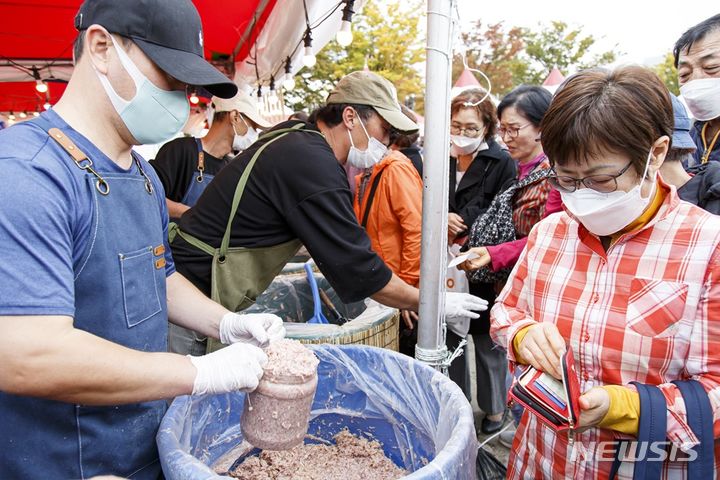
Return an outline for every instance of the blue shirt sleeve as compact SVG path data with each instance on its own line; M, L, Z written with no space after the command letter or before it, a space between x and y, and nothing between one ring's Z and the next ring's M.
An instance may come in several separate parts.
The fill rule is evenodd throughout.
M0 193L0 276L0 315L62 315L75 316L74 300L73 245L73 218L76 213L70 173L63 172L62 166L56 169L35 160L43 152L42 147L35 156L30 158L19 158L0 154L4 180Z

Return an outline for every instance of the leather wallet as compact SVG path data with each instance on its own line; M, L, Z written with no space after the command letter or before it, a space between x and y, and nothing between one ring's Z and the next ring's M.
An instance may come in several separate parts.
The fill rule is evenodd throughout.
M577 423L580 412L579 404L580 388L578 377L576 372L572 350L568 349L561 359L562 380L558 380L548 374L529 366L523 372L517 379L508 395L539 418L542 422L555 431L572 430Z

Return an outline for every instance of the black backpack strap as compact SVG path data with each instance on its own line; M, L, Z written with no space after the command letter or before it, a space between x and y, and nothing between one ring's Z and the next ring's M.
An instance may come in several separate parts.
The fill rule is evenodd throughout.
M374 179L368 194L368 197L361 224L365 228L366 228L369 215L370 211L374 198L381 176L384 170L380 170L376 175Z

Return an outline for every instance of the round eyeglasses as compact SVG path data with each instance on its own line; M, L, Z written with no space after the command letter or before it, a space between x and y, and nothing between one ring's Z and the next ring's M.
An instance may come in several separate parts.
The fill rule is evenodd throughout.
M506 133L510 139L514 139L518 137L520 130L532 124L529 122L519 127L509 126L505 126L499 125L497 132L501 138L505 138Z
M462 127L458 125L451 125L450 130L451 134L456 135L464 135L470 138L475 138L479 136L482 130L476 127Z
M629 169L633 162L631 160L625 167L616 174L607 174L593 175L581 178L575 178L567 176L560 176L554 174L547 177L549 183L559 190L568 193L576 191L580 184L587 188L590 188L601 193L610 193L616 191L618 187L617 180L622 175Z

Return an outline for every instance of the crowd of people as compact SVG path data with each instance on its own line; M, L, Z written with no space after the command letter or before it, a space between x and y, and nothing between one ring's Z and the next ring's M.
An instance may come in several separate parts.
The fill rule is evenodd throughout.
M0 362L0 411L6 430L0 441L0 472L6 478L87 478L108 473L135 478L159 478L155 434L170 397L255 389L267 358L262 348L286 334L281 320L273 314L243 314L303 245L344 303L370 299L401 310L400 351L412 357L418 322L423 181L423 160L416 116L397 102L395 87L382 76L368 71L352 72L337 82L324 104L308 115L299 111L275 126L265 121L251 98L203 59L201 19L190 2L175 7L171 16L163 2L143 4L143 15L122 15L122 5L109 0L86 0L78 14L73 73L62 100L39 117L0 132L0 153L8 180L0 193ZM658 387L665 402L666 438L684 449L720 436L720 420L713 420L713 438L703 438L677 381L696 380L715 414L720 406L720 196L720 14L689 29L677 42L674 52L684 106L651 70L637 66L589 69L571 75L553 95L541 86L520 85L495 103L489 92L478 88L463 91L449 104L450 146L447 241L472 255L459 266L468 279L468 292L446 292L442 314L448 324L469 317L468 330L448 329L447 348L452 351L471 335L475 353L450 365L450 377L486 413L479 428L485 435L499 432L508 421L508 387L528 365L562 381L564 353L571 350L581 388L579 420L570 433L551 429L528 410L515 409L517 426L500 437L511 447L508 478L610 478L617 464L574 455L575 442L587 445L639 437L650 413L641 407L643 386ZM184 137L167 142L150 163L132 151L132 145L167 141L188 119L187 85L201 87L213 94L210 131L202 138ZM664 460L662 478L687 478L687 462ZM618 478L632 478L632 462L620 463ZM474 362L476 392L470 389L469 362Z

